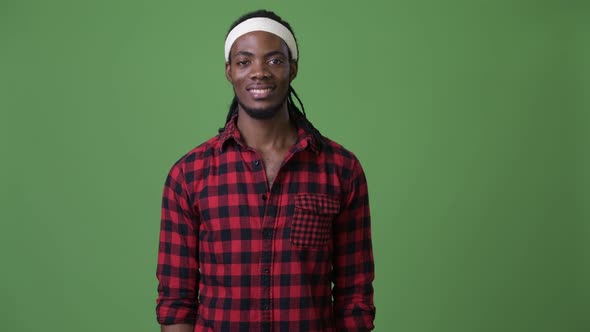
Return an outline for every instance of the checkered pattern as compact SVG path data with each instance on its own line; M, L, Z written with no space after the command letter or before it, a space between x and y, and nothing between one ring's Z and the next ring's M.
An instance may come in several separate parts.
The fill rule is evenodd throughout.
M374 273L367 186L362 168L354 155L327 138L321 148L311 135L300 128L298 141L290 150L272 187L268 186L262 162L256 152L245 145L236 127L234 118L220 134L189 152L173 165L164 185L157 273L158 280L157 319L163 325L183 323L195 324L195 331L367 331L372 329L375 312L372 284Z

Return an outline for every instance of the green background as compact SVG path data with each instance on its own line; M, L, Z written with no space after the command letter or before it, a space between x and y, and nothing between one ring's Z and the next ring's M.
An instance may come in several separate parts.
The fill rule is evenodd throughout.
M262 7L275 10L294 26L301 53L299 76L294 83L314 124L325 134L355 152L365 168L370 187L376 266L375 294L377 331L425 332L430 331L590 331L590 4L586 1L449 1L427 0L373 1L250 1L246 2L178 1L32 1L0 0L0 200L1 204L0 261L0 331L157 331L154 311L156 292L155 274L161 188L170 165L186 152L214 134L223 124L232 93L223 73L223 40L230 23L244 12Z

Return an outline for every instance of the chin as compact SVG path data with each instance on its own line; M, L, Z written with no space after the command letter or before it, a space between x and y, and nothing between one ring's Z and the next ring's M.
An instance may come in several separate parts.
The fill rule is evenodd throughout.
M238 102L242 109L252 118L260 120L266 120L274 118L276 114L278 114L282 108L283 104L284 103L280 103L276 105L272 105L267 107L251 107L244 104L238 100Z

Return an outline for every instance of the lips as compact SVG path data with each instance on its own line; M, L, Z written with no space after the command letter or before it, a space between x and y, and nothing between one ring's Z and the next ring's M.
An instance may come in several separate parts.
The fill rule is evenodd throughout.
M251 86L246 89L253 99L263 99L267 98L271 95L275 88L273 85L253 85L255 86Z

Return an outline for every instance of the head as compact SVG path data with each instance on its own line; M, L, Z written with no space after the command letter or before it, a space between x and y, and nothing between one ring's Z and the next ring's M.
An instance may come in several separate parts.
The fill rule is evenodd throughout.
M304 106L291 84L297 75L299 54L296 37L290 25L272 11L260 10L245 14L232 24L228 32L225 49L226 59L225 69L226 77L233 87L235 93L226 120L226 124L241 109L249 116L260 119L270 119L279 112L286 110L299 126L303 127L312 134L322 147L324 138L306 117ZM273 21L263 20L262 26L246 22L254 18L265 18ZM294 97L298 102L301 109L294 103ZM272 33L267 30L278 32ZM260 30L252 26L257 26Z
M285 22L277 15L268 11L260 10L243 16L232 25L226 39L225 50L226 63L225 68L226 77L233 87L235 95L230 112L230 117L240 109L251 117L258 119L270 119L280 112L287 112L291 83L297 75L297 61L298 55L296 39L289 24Z

